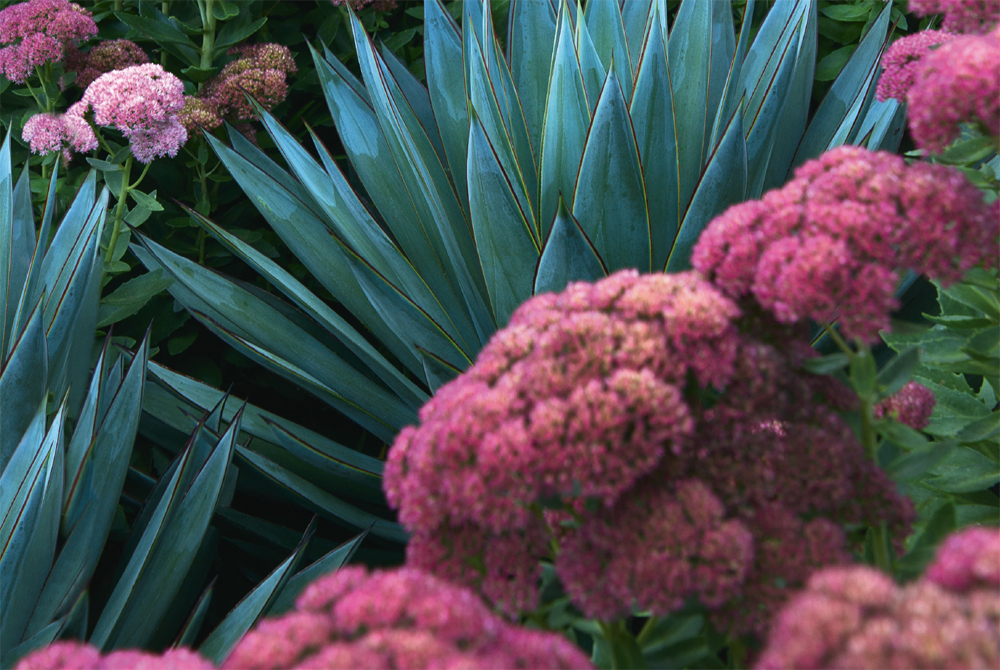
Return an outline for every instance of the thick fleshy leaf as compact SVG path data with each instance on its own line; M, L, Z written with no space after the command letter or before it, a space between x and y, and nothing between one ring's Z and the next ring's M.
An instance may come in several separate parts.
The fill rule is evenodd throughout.
M607 71L595 46L586 22L582 5L577 5L576 30L575 42L590 113L592 115L598 103L604 82L607 75ZM567 1L565 13L569 14L572 4Z
M0 218L0 238L5 238L0 241L0 351L4 351L3 343L16 336L13 330L17 307L25 283L27 279L36 243L32 201L28 182L29 172L26 165L11 194L0 195L0 199L7 197L12 197L11 217L7 218ZM5 189L5 184L0 184L0 190ZM0 170L10 170L9 165ZM4 159L0 156L0 166Z
M663 267L678 229L680 219L677 150L678 140L674 126L674 106L668 73L666 34L663 29L667 19L661 14L665 10L662 0L658 0L653 4L647 41L640 62L630 109L637 145L646 183L650 226L650 242L653 267Z
M630 2L625 2L622 7L622 12L625 34L627 40L630 60L633 70L633 77L637 74L648 19L651 15L654 0L634 0Z
M200 630L211 603L215 585L217 579L215 577L198 599L190 615L183 625L173 646L192 648L200 633Z
M269 614L275 616L283 613L291 609L297 596L304 590L307 585L322 576L336 571L349 561L368 534L368 529L339 546L293 576L282 589L269 608Z
M424 87L391 50L381 43L378 51L388 71L394 79L406 101L414 113L421 128L427 135L442 164L447 160L432 108L428 90Z
M240 640L258 620L269 612L271 606L291 577L303 555L306 548L315 531L315 516L295 551L277 567L233 608L226 617L208 636L198 649L199 654L216 664L221 664Z
M24 432L36 414L39 403L45 399L47 392L47 354L42 315L43 305L40 299L32 311L27 323L19 338L12 342L13 350L0 375L0 406L3 410L0 414L0 472L5 469Z
M593 121L581 163L572 212L582 229L591 240L610 272L625 268L636 268L644 272L650 270L650 230L645 186L635 139L625 100L612 70L608 75Z
M579 62L575 48L569 8L562 0L552 73L549 85L543 128L540 175L540 227L542 240L548 236L548 231L556 214L560 195L572 206L576 180L591 118Z
M586 4L584 18L595 49L605 69L614 68L617 79L623 90L626 101L632 97L634 71L621 8L618 2L591 2Z
M3 360L3 354L8 350L7 343L13 337L7 333L9 302L18 299L10 297L15 293L19 294L21 288L12 279L10 260L15 252L13 241L15 232L13 222L13 177L10 150L12 127L8 127L8 131L3 143L0 147L0 262L3 269L0 273L0 364ZM12 321L13 314L9 317Z
M713 155L697 188L670 254L665 268L667 272L676 272L689 269L691 252L701 233L711 220L731 205L744 201L747 185L747 149L743 134L742 121L740 114L735 114Z
M745 93L742 74L752 25L752 20L743 20L735 51L724 86L721 98L715 113L709 150L714 150L726 128L728 121L741 105ZM744 9L744 17L753 17L755 6L755 0L748 0Z
M541 140L548 87L556 34L556 13L550 0L511 0L507 45L512 80L519 97L531 143L534 150L536 163L540 162Z
M468 163L468 176L470 204L476 243L496 321L501 328L506 325L514 309L532 295L532 274L539 255L538 245L532 234L531 215L523 210L514 191L511 176L505 172L496 149L487 137L477 114L473 111ZM474 66L473 80L476 75Z
M596 250L579 225L566 208L564 201L560 198L560 206L548 240L539 261L534 280L534 293L561 292L569 282L579 281L592 282L606 276L607 272Z
M423 365L424 377L430 389L434 392L443 385L461 374L462 370L448 363L442 359L425 350L418 349Z
M852 143L856 142L874 151L882 150L895 153L901 141L906 118L906 107L893 98L885 101L874 101L869 108L864 120L860 126L856 135L850 139Z

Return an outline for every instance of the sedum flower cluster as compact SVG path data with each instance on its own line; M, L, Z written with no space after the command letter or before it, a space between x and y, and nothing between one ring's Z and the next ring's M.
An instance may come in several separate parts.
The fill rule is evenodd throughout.
M944 14L943 26L944 30L955 33L980 34L986 33L1000 22L1000 0L909 0L908 6L910 11L920 16L926 16L936 14Z
M67 52L65 67L67 71L76 72L75 84L82 89L86 89L90 84L103 74L133 66L149 63L149 59L145 52L135 43L125 39L118 39L100 42L88 52L84 53L75 48Z
M911 381L904 386L900 391L874 405L874 416L878 419L886 417L891 418L914 429L921 430L927 426L936 403L936 398L931 390L917 382Z
M781 323L792 324L811 319L823 324L839 320L845 335L869 342L877 340L879 330L889 328L889 313L899 305L893 295L901 272L909 268L926 273L946 283L959 280L965 271L983 261L996 264L997 212L985 204L979 191L955 168L920 162L909 166L901 156L842 145L799 167L785 187L732 207L709 224L693 251L691 264L734 300L750 296Z
M7 45L0 48L0 74L17 83L24 83L38 66L62 61L68 50L75 49L76 45L97 34L97 28L91 13L80 6L67 0L29 0L0 10L0 45Z
M811 576L805 591L795 596L777 617L766 648L755 665L760 670L838 668L865 669L902 668L994 668L1000 666L1000 529L972 528L950 536L940 548L936 559L921 580L899 588L890 577L872 568L859 566L828 568Z
M176 117L183 106L183 84L178 78L157 64L142 64L103 74L89 85L81 101L71 106L66 115L82 117L91 109L95 125L114 127L129 139L133 155L142 163L150 163L155 157L175 156L188 137L186 131Z
M68 114L62 115L50 113L40 113L32 117L26 122L22 132L22 138L29 143L30 150L37 154L46 154L54 152L61 152L65 161L69 161L73 152L87 153L98 148L98 140L93 130L84 118Z
M913 512L888 479L865 459L861 445L824 400L823 380L797 372L787 353L739 332L734 322L742 310L697 273L641 276L624 270L594 284L571 284L563 293L536 296L516 310L508 327L494 336L468 371L442 388L420 411L421 426L403 429L390 452L384 479L387 497L412 535L408 563L473 587L510 613L536 605L539 558L549 557L573 602L592 618L612 619L638 608L665 615L693 596L717 611L717 621L733 631L763 630L769 614L813 568L849 559L840 521L884 521L903 533ZM807 346L797 356L812 356Z
M73 641L59 641L32 653L20 660L13 670L214 670L214 666L208 661L194 652L183 648L170 649L159 655L133 650L119 650L103 656L95 646Z
M263 620L242 639L223 664L222 670L346 669L435 668L448 669L503 668L591 668L589 660L571 641L556 634L516 627L495 616L474 593L410 567L369 573L365 567L349 566L314 582L297 598L295 610L277 618Z
M892 98L906 103L906 96L913 85L921 64L921 60L937 46L955 37L953 33L937 30L926 30L897 40L887 49L880 62L883 71L879 78L876 90L876 97L880 102Z

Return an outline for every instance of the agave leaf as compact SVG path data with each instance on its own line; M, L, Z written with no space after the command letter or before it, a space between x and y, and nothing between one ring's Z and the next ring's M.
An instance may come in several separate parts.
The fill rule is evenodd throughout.
M82 184L51 241L42 264L42 281L45 286L52 287L57 286L57 278L72 257L73 249L93 209L96 196L96 170L91 170Z
M579 225L566 208L564 201L560 198L560 206L551 232L537 267L534 283L534 293L558 292L563 290L570 281L595 281L605 276L607 272L596 250Z
M598 103L603 85L607 75L607 71L596 49L585 19L583 5L577 5L576 32L576 49L579 56L579 62L590 113L592 115ZM570 12L571 3L567 2L565 12Z
M371 527L372 535L397 543L405 543L408 535L399 524L381 518L346 503L340 499L281 467L251 449L240 447L237 452L241 462L280 488L283 493L324 517L342 526L360 530Z
M801 22L816 0L791 0L787 2L776 3L770 8L754 39L751 48L747 50L742 69L743 84L742 88L746 98L743 109L744 131L748 134L752 127L750 121L758 118L761 104L774 75L788 51L789 43L798 33Z
M873 102L860 126L856 135L851 139L852 143L856 142L874 151L883 150L895 153L901 141L906 118L906 107L893 98L885 101L877 101Z
M200 546L219 497L239 430L240 418L239 412L202 466L196 470L190 466L195 462L194 440L181 456L168 485L121 577L116 584L91 637L91 642L102 649L142 646L155 631L163 614L169 606ZM190 477L190 484L186 487L181 484Z
M466 91L471 90L470 79L470 59L472 51L469 43L471 39L478 39L482 44L483 38L482 32L484 8L482 0L462 0L462 19L461 23L464 73L464 79Z
M54 642L60 635L66 623L65 618L53 622L40 631L29 637L12 649L3 649L0 658L0 667L9 668L16 666L18 661L25 656Z
M32 202L28 181L29 171L26 165L11 195L12 215L7 218L0 218L0 256L4 270L0 272L3 277L0 281L0 351L4 351L3 343L15 336L13 329L17 307L21 293L21 289L26 283L36 243Z
M43 303L40 298L19 338L12 341L13 350L0 375L0 406L3 410L0 414L0 471L4 471L25 430L36 415L39 402L44 402L47 392L47 354L42 315Z
M549 79L556 34L556 12L551 0L511 0L509 12L507 48L513 86L517 90L524 116L528 135L534 151L535 164L540 163L541 141ZM429 85L434 85L428 76Z
M62 476L64 460L63 433L67 406L65 396L44 438L39 439L45 425L45 402L41 404L33 424L25 434L0 478L0 512L3 516L0 526L0 591L3 595L4 606L0 614L0 637L14 645L22 640L33 607L42 589L56 549L63 484Z
M193 647L194 643L198 636L212 599L217 578L212 579L209 585L199 597L194 606L191 613L182 626L177 638L172 646L175 648L180 647Z
M597 54L606 70L614 69L618 81L627 100L632 96L634 71L621 8L618 2L587 3L584 13L584 19Z
M712 127L712 135L708 150L714 150L727 126L727 122L737 110L744 99L743 75L742 75L749 37L752 26L752 20L743 20L734 55L728 73ZM748 0L744 9L744 17L752 17L755 9L755 0Z
M413 111L421 128L427 135L440 161L444 164L446 157L437 125L432 109L428 91L396 56L393 52L380 42L378 52L391 75L399 87L406 101ZM451 180L454 188L454 179Z
M287 584L304 553L306 547L315 532L316 518L314 517L305 532L299 545L294 552L238 603L204 641L198 650L201 655L218 665L227 657L239 641L254 624L267 613L283 587Z
M269 614L274 615L281 614L291 609L297 596L304 590L307 585L321 576L334 572L350 561L357 549L369 533L368 529L332 550L310 565L297 573L286 583L269 608Z
M823 152L847 142L861 119L861 114L872 94L879 67L879 62L885 45L891 10L890 6L886 5L832 85L815 113L795 155L793 166L797 166L818 156Z
M356 15L350 14L356 49L364 80L372 98L375 113L397 167L416 210L418 223L429 237L453 289L465 305L476 331L478 345L482 346L496 328L487 304L487 293L481 271L475 261L475 246L470 225L454 191L447 180L442 164L431 148L429 141L416 123L415 118L373 47Z
M731 205L743 201L746 195L747 183L747 150L743 132L741 116L737 113L732 118L699 183L667 262L665 271L676 272L690 268L691 251L702 231L712 219Z
M568 6L564 0L560 6L555 50L543 124L540 176L540 221L541 239L546 238L557 211L559 196L569 199L568 206L572 208L572 199L575 193L575 184L591 118L579 62L573 40L573 33Z
M637 76L641 53L644 47L644 39L654 3L653 0L637 0L624 3L621 10L629 53L629 59L633 69L633 76Z
M668 68L664 8L662 0L658 0L652 5L649 29L639 65L630 111L641 163L647 185L656 185L647 189L648 208L650 225L650 244L653 267L663 267L677 232L679 222L678 197L679 193L677 151L678 138L675 134L673 104Z
M453 366L442 359L425 350L418 348L418 354L420 354L423 365L425 378L430 389L434 392L443 385L458 376L462 370Z
M431 105L441 137L452 179L464 207L468 210L468 192L465 178L469 123L467 110L465 80L459 76L454 64L462 58L462 43L461 32L450 15L444 9L440 0L431 0L424 4L424 54L427 80Z
M10 138L13 127L9 127L4 141L0 149L0 260L5 271L0 271L0 333L0 361L8 348L7 343L14 336L7 332L7 323L14 319L8 304L17 298L13 296L21 291L11 275L12 261L15 254L13 211L13 180L10 151Z
M607 77L588 137L581 164L573 207L573 214L611 272L622 268L637 267L644 272L650 270L650 228L644 181L634 134L625 101L615 73L611 70Z
M476 242L497 324L501 327L506 325L514 309L531 296L533 271L539 255L538 244L533 235L530 212L525 212L517 196L517 186L506 172L495 146L489 139L474 108L470 107L472 122L468 163L468 176L470 203ZM474 62L472 79L477 80L476 66Z

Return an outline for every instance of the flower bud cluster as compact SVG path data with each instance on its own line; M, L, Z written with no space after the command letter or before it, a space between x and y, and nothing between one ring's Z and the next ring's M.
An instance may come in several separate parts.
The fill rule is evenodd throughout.
M278 44L262 43L235 46L227 54L239 56L224 67L221 72L206 83L199 96L215 116L235 124L245 123L256 119L256 115L246 97L247 92L266 109L270 110L285 99L288 90L286 75L297 71L297 67L287 47Z
M0 49L0 73L16 83L24 83L37 66L62 61L67 50L97 34L97 28L91 13L80 6L67 0L29 0L0 10L0 44L7 45Z
M972 528L950 536L939 550L937 558L920 581L898 588L889 576L871 568L862 566L827 568L811 576L805 591L795 596L777 617L766 648L755 666L761 670L788 668L991 668L1000 666L1000 529Z
M846 336L874 342L880 329L889 329L889 313L899 305L893 294L902 271L909 268L926 273L946 283L959 280L965 271L981 262L996 263L997 216L984 202L981 193L956 168L926 163L907 164L901 156L842 145L799 167L785 187L768 192L759 200L736 204L710 223L694 248L691 263L727 295L737 300L752 294L756 302L782 323L791 324L811 319L824 324L838 320Z
M182 648L169 649L159 655L133 650L119 650L103 656L95 646L74 641L59 641L32 653L20 660L13 670L214 670L212 663L192 651Z
M135 43L125 39L118 39L99 42L86 54L74 48L67 51L65 70L77 73L74 83L82 89L86 89L90 84L103 74L116 70L120 70L131 66L149 63L149 59L145 52Z

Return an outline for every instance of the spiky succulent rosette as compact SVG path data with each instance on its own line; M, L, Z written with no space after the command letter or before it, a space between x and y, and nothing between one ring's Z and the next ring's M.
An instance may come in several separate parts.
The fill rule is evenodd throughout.
M898 305L894 292L902 272L911 268L947 283L959 280L965 271L981 263L994 264L998 227L995 213L985 204L980 191L955 168L927 163L907 164L901 156L844 145L800 166L785 187L766 193L762 199L733 206L709 224L692 253L692 264L730 297L739 299L750 296L781 323L839 321L845 335L869 342L878 339L878 330L889 329L889 315Z
M767 646L755 667L765 670L788 668L985 668L1000 665L1000 530L975 527L950 536L939 550L937 558L921 580L899 588L889 576L866 566L828 568L811 576L806 590L793 598L777 618Z
M764 587L780 572L792 589L809 574L805 567L841 561L845 555L845 537L833 519L804 520L820 514L838 520L887 522L903 532L911 512L888 479L866 460L862 447L825 401L821 379L795 372L789 357L810 355L793 348L785 352L741 334L734 324L741 310L695 272L640 276L636 271L622 271L594 284L572 284L562 293L537 296L516 310L508 327L496 334L467 373L441 388L420 412L421 426L403 429L391 450L385 473L386 496L414 537L408 548L408 562L470 586L510 613L535 606L539 558L548 555L573 600L587 615L610 620L637 607L665 615L691 596L729 615L725 622L735 629L760 631L787 591L772 593ZM763 543L776 548L776 558L757 549ZM848 511L849 502L860 496L864 505Z

